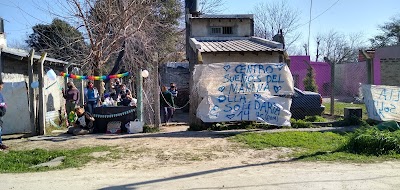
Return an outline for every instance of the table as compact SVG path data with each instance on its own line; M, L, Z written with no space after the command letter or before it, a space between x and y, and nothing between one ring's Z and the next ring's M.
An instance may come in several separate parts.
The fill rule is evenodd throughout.
M123 132L127 132L127 129L125 128L125 124L136 119L136 112L135 107L129 106L116 106L118 107L112 106L114 107L95 107L94 109L94 113L93 115L95 119L94 126L94 133L106 133L107 129L107 126L108 122L113 121L121 121L121 131Z

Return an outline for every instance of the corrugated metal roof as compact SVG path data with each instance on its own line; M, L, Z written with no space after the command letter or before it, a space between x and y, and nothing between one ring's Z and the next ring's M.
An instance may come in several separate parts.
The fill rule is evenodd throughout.
M264 43L258 39L250 38L246 38L248 39L240 39L220 40L222 39L216 40L197 40L197 46L200 52L265 52L278 51L282 51L284 50L277 45L274 45L272 41L269 45L266 41L266 43Z
M236 15L201 15L198 17L191 17L191 19L253 19L253 14L238 14Z
M2 52L13 55L20 57L29 57L29 52L25 51L25 50L10 48L6 47L6 48L1 49ZM45 61L47 61L55 63L59 63L65 65L69 63L61 60L60 60L52 58L46 57ZM41 56L39 55L34 55L33 59L40 59ZM71 65L76 65L78 64L71 63Z

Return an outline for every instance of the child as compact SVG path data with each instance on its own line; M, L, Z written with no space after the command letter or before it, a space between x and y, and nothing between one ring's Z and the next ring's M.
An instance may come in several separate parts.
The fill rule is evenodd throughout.
M76 109L75 107L75 112L77 115L77 119L75 122L74 126L69 128L68 131L69 134L78 135L83 135L88 134L93 132L93 127L94 129L93 123L95 119L94 119L90 113L85 111L83 107L77 107Z

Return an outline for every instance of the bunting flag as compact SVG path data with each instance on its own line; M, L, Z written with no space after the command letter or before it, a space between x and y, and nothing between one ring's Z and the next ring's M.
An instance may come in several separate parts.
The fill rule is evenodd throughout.
M93 117L98 118L114 118L123 116L134 112L136 110L134 109L130 109L132 110L128 110L120 113L110 114L105 115L97 114L93 114Z
M60 76L61 76L74 79L85 80L104 80L109 79L120 78L124 77L129 76L129 72L127 72L120 74L113 75L93 76L83 76L79 75L69 74L62 72L61 71Z

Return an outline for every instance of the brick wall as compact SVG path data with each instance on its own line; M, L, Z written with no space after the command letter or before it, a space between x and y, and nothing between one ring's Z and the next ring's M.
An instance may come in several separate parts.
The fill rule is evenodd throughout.
M384 59L380 59L381 67L381 84L386 85L396 86L400 86L400 77L399 73L400 69L400 58L382 58Z

